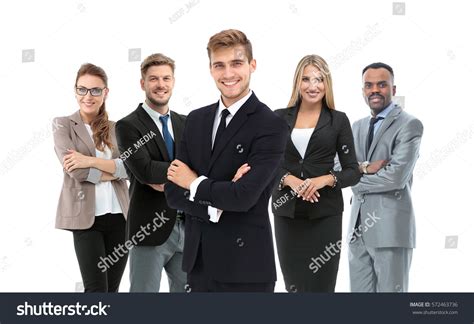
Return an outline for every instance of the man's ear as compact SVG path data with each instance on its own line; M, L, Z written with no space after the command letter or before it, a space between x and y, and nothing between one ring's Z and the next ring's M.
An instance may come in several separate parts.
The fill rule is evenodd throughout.
M144 92L145 90L144 83L145 83L143 78L141 78L140 81L141 88Z
M255 59L253 59L249 62L250 68L250 72L253 73L256 69L256 64L257 64Z
M392 88L392 89L393 94L391 95L395 96L396 94L396 86L395 84Z

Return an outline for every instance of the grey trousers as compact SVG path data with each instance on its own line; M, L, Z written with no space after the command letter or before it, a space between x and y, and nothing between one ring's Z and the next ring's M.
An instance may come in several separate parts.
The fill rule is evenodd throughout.
M159 246L134 246L130 251L130 292L159 292L160 288L161 276L164 267L168 277L170 292L185 292L186 278L186 273L182 271L182 263L184 243L184 224L181 220L177 220L169 237L166 242Z
M408 292L409 271L411 263L413 248L394 247L386 248L374 248L366 246L361 235L351 244L349 244L349 264L351 292Z

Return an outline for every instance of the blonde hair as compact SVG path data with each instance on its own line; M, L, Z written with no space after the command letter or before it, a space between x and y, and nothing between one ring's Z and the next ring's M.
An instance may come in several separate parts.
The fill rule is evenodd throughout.
M173 74L175 69L175 64L174 60L163 54L159 53L155 53L146 57L144 61L142 62L140 67L142 79L145 79L145 76L148 70L151 66L156 66L167 65L171 67Z
M297 106L301 104L301 96L299 92L300 87L302 80L304 68L311 65L317 68L323 75L323 81L325 88L325 95L323 99L323 105L330 109L335 109L333 90L331 74L327 62L323 58L317 55L312 54L304 56L299 62L296 69L293 81L293 87L291 97L287 107Z

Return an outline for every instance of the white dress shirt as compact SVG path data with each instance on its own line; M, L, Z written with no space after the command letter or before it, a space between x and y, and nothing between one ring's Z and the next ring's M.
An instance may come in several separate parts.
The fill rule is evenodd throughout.
M163 139L163 126L159 118L162 116L170 115L170 110L164 115L161 114L157 112L150 107L148 105L146 102L143 102L142 106L145 111L147 112L154 122L159 130L160 133ZM167 123L168 129L174 142L174 136L172 124L171 119L171 115L169 119L168 117Z
M217 113L216 112L213 125L212 136L212 148L214 145L215 138L220 121L223 109L226 109L230 112L226 118L226 127L228 126L232 119L238 111L245 103L253 93L250 89L248 94L230 106L228 107L225 106L221 98L219 101L219 105ZM207 179L207 177L201 175L191 183L190 187L190 191L189 200L193 201L199 185L203 180ZM208 213L210 217L211 222L217 223L223 211L212 206L208 206Z
M117 213L123 213L111 181L99 181L95 186L95 216L101 216L110 213L114 214ZM103 152L95 148L96 156L98 158L112 160L112 153L109 147L105 145L105 148ZM124 174L125 170L123 164L118 164L116 160L121 160L119 159L115 159L116 171L113 176L116 176L120 173ZM90 125L85 124L86 128L92 139L93 132Z
M376 118L381 117L384 119L382 120L380 120L374 124L374 139L378 130L381 126L390 112L395 108L395 106L394 102L391 102L390 105L381 112L375 116Z
M307 149L308 144L312 135L314 128L293 128L291 135L291 138L293 143L297 149L303 159L305 157L305 153Z

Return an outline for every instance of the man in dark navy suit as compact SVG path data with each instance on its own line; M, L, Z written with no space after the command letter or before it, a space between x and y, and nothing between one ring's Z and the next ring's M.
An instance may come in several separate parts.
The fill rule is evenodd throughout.
M189 291L231 292L273 292L276 279L275 263L271 228L268 213L268 203L276 178L277 171L282 159L288 134L288 128L283 120L278 117L264 104L259 101L249 86L251 73L256 70L256 62L253 58L251 43L243 32L236 30L225 30L211 37L207 48L210 61L210 72L222 97L217 103L192 111L187 118L180 148L177 156L168 169L168 182L165 186L165 193L170 206L186 213L183 270L187 272Z

